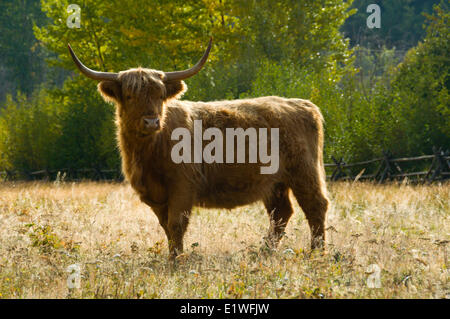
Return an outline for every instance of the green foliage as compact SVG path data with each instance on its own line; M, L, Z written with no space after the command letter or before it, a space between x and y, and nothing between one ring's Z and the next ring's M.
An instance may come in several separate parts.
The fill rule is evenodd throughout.
M55 103L44 88L35 92L31 98L28 98L23 94L19 92L15 100L9 94L6 98L5 108L0 111L0 130L1 134L0 145L2 163L6 168L25 169L41 169L52 164L54 151L52 148L59 134L60 129L57 124L57 109Z
M326 158L330 161L331 154L343 156L348 160L357 160L367 158L381 152L382 148L386 146L384 134L391 122L390 108L386 107L386 96L389 90L381 84L386 81L385 77L374 77L372 86L366 91L360 79L361 72L352 70L343 77L327 69L320 72L291 63L278 63L262 61L258 70L256 79L252 82L252 90L247 94L241 95L241 97L252 96L276 95L288 97L301 97L305 99L309 99L320 107L325 119L325 150ZM380 56L390 55L389 50L383 52ZM383 66L387 67L387 63Z
M114 112L113 106L105 103L101 100L100 96L96 91L96 83L81 77L79 77L72 81L67 81L61 90L55 90L53 93L54 98L60 102L60 115L58 121L61 128L60 135L55 142L54 148L58 150L58 155L53 167L61 168L64 167L79 168L90 167L118 167L119 162L117 150L115 146L115 136L113 116Z
M53 251L64 247L62 241L53 231L52 227L49 225L40 226L32 224L27 224L24 226L30 228L28 235L31 241L31 246L39 249L41 253L50 253Z
M397 146L403 148L406 153L431 152L432 145L450 147L450 100L449 96L450 82L450 59L449 55L450 49L450 13L442 7L436 7L434 16L429 16L429 24L426 37L419 45L408 52L404 60L399 66L393 81L393 103L397 106L399 117L398 129L403 133L401 142Z
M36 92L29 98L19 92L15 100L11 96L7 97L6 106L0 113L0 137L1 163L4 168L24 170L36 170L46 168L116 167L119 162L118 156L114 141L113 107L102 102L100 97L95 91L95 84L82 78L77 78L77 81L68 81L62 89L50 91L45 89ZM85 89L90 86L90 90Z
M446 2L442 0L407 0L385 1L363 0L354 0L352 7L357 9L357 13L347 19L342 28L343 33L351 39L352 45L357 45L373 49L379 49L385 46L388 48L396 48L401 50L405 50L414 46L425 36L425 32L422 26L425 22L425 17L423 13L431 13L433 5ZM369 29L366 25L367 17L371 14L366 12L367 8L370 4L379 4L381 11L381 28Z
M337 70L337 63L349 64L350 60L351 50L348 50L348 43L339 32L340 27L354 11L347 11L353 1L346 2L333 0L321 1L307 0L301 1L289 0L276 2L267 0L259 1L252 0L237 7L238 13L242 20L242 24L247 31L243 48L248 51L246 57L252 59L261 56L271 60L278 61L288 60L303 65L311 66L316 70L330 69Z
M425 40L409 51L401 65L402 51L392 47L409 48L421 38L422 12L430 12L431 5L437 1L395 1L382 3L382 29L369 31L366 26L368 1L311 0L249 1L226 0L176 1L155 0L144 6L141 0L99 2L91 0L81 1L81 29L66 27L68 0L42 0L40 5L23 0L19 3L8 1L1 4L0 25L6 29L0 37L0 53L5 60L0 61L0 69L6 63L22 75L12 79L22 91L9 95L0 108L0 169L9 168L28 170L47 168L118 167L120 163L115 138L116 134L113 119L114 107L103 102L96 89L96 83L80 76L67 51L69 41L85 65L103 71L118 71L140 66L171 71L189 67L200 57L210 36L214 38L211 56L205 68L196 76L188 80L189 89L184 98L194 100L230 99L271 95L309 99L320 107L326 121L325 159L329 162L331 155L342 156L348 161L368 159L379 155L383 149L389 149L400 155L429 153L433 145L450 147L448 80L449 57L448 38L448 7L443 3L430 18ZM38 69L30 70L30 63L40 68L43 56L47 57L46 71L55 79L35 88L44 78ZM26 22L16 31L7 23L4 12L15 15L11 21L26 16ZM17 51L23 51L25 56L34 56L27 63ZM57 68L73 71L73 77L69 77ZM354 44L367 45L349 48L349 39ZM24 39L13 36L18 32L23 33ZM36 38L29 37L32 28Z
M45 15L41 12L39 2L34 0L1 0L0 5L0 68L5 68L6 83L3 86L14 88L27 94L31 94L33 89L42 81L42 77L45 72L45 66L43 62L43 53L34 36L32 27L36 24L44 23L45 19ZM0 102L4 99L6 93L3 88L0 88Z
M298 66L303 64L316 72L326 71L337 78L351 69L352 61L352 50L348 49L348 42L339 32L339 28L353 12L348 10L352 1L345 2L333 0L323 1L306 0L302 1L287 0L283 1L267 1L238 1L232 2L230 13L224 16L234 15L233 26L241 36L236 39L227 39L228 46L220 50L217 54L219 63L210 64L210 69L190 80L192 90L199 93L188 92L186 98L206 100L211 99L238 98L248 94L265 60L269 63L280 63ZM216 46L223 47L221 41Z

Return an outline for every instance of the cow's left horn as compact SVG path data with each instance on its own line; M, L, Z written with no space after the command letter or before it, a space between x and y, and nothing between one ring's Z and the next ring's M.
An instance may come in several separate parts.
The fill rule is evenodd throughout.
M199 72L202 68L206 62L210 52L212 45L212 39L211 37L207 48L202 58L198 61L196 65L189 69L181 71L169 72L165 72L165 80L167 81L182 80L191 77Z
M70 45L71 44L68 44L68 48L73 60L78 68L83 74L92 79L101 81L106 80L117 80L119 74L115 73L105 72L100 72L92 70L85 66L78 58L73 51Z

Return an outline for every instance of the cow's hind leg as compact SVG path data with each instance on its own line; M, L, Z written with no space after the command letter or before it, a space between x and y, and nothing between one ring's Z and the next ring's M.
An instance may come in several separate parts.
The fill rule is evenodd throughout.
M273 248L277 247L284 233L285 228L293 212L288 193L288 188L284 184L280 183L275 185L270 196L264 200L264 204L269 215L270 219L270 224L269 231L268 235L266 239L266 243L269 247Z
M327 195L324 177L321 173L319 169L306 169L294 182L291 188L294 194L305 215L309 225L311 233L311 248L314 249L323 247L325 242L325 231L326 213L328 208L329 202Z

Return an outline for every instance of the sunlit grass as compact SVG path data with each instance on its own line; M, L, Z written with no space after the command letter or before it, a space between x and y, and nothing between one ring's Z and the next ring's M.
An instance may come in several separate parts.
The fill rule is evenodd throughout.
M262 249L262 239L268 229L268 217L261 203L232 210L209 210L195 208L185 239L185 254L178 259L179 265L175 270L168 265L166 237L156 218L149 208L140 202L128 185L87 182L83 183L0 183L0 298L301 298L444 298L450 296L448 248L450 204L450 185L413 186L409 185L375 185L368 183L336 183L328 185L332 203L328 215L327 254L309 253L309 229L303 214L295 201L295 213L286 229L286 235L277 251L272 252ZM81 268L81 288L69 289L67 285L67 266L78 263ZM367 288L368 267L376 263L381 269L381 288Z

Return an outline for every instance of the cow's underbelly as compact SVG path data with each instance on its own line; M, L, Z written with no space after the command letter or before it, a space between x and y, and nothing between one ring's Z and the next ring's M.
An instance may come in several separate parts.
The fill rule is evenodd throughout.
M260 200L269 194L272 188L272 184L268 183L256 185L256 184L246 182L245 180L232 184L225 182L220 182L212 184L198 193L195 205L211 208L225 208L230 209L236 207L250 204Z

